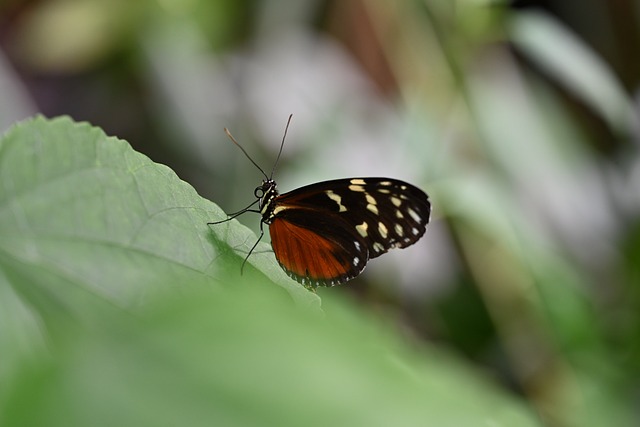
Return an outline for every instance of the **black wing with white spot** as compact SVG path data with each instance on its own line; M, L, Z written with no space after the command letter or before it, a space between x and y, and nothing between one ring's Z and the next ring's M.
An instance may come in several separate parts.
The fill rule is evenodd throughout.
M374 258L396 247L402 248L413 244L424 234L429 221L431 208L428 197L423 191L412 185L402 181L386 178L353 178L322 182L302 187L271 199L266 223L270 223L279 218L284 221L309 231L304 238L310 239L315 235L327 239L341 242L341 251L336 246L336 252L349 251L347 241L353 242L355 246L365 244L366 251L353 249L348 253L343 262L360 262L364 253L367 259ZM275 240L273 234L281 227L271 227L272 243L277 241L274 251L279 260L278 254L286 245L286 240L278 235ZM344 266L345 271L360 273L364 265ZM286 264L280 263L288 271Z

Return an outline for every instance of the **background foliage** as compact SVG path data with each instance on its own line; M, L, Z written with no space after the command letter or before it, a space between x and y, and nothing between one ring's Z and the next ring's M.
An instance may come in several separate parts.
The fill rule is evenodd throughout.
M392 419L402 424L430 418L435 425L477 425L488 413L504 425L528 425L532 412L545 425L634 425L639 371L640 195L638 141L638 5L632 1L387 1L369 0L289 2L190 1L11 0L0 3L0 123L1 130L35 113L86 120L127 141L162 167L94 128L64 120L27 122L5 134L0 145L0 353L0 411L12 425L63 424L68 413L80 426L95 416L107 425L136 422L153 426L189 414L194 422L215 416L223 424L296 425L314 411L319 424L339 420L355 425ZM223 135L225 125L266 170L271 167L289 113L295 114L277 176L282 191L319 180L350 176L391 176L415 183L430 193L436 210L425 240L375 261L350 285L309 294L281 274L265 244L246 275L238 276L239 261L254 237L242 226L208 229L204 223L223 216L222 210L198 196L198 192L228 212L247 205L261 176ZM258 217L242 220L256 231Z

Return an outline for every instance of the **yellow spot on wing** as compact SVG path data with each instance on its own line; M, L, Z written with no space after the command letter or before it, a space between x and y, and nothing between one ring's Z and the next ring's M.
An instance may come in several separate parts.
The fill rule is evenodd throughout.
M388 235L388 230L386 226L381 222L379 222L378 225L378 230L382 238L386 239Z
M347 208L343 205L341 203L341 196L337 194L330 190L325 191L325 192L329 198L337 203L339 207L339 212L346 212Z
M356 229L358 232L362 237L366 237L368 236L368 232L367 231L368 229L368 225L366 221L365 220L362 224L356 225Z
M274 216L287 209L288 209L288 207L283 205L277 205L273 211L273 216Z

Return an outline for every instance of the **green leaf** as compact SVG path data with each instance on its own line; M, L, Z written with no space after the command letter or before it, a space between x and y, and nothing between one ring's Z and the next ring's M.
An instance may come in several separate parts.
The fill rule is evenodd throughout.
M24 330L24 352L29 353L29 347L43 341L43 334L34 326L47 321L49 316L70 316L81 319L87 316L86 300L95 298L124 309L132 309L159 292L171 292L186 286L223 286L240 279L240 263L257 237L235 221L211 227L206 222L226 217L222 211L210 202L199 197L193 188L178 178L169 168L155 163L134 150L124 141L108 137L99 129L86 124L75 124L68 117L51 120L39 117L20 124L8 131L0 143L0 296L0 312L10 320L18 316L25 318L19 324ZM282 286L296 299L304 304L318 306L319 299L286 277L262 245L248 261ZM6 343L9 338L0 336L0 343Z
M225 217L219 208L205 200L167 168L133 151L125 141L106 137L101 130L63 118L50 121L40 117L16 126L0 140L0 350L0 425L23 426L173 426L246 425L253 426L345 425L354 426L423 425L538 426L526 407L446 353L407 345L381 318L372 318L327 291L324 316L318 309L319 298L285 276L263 244L243 277L239 275L240 264L256 236L234 221L210 228L206 222Z
M228 258L238 261L243 259L256 237L235 221L215 227L208 226L207 222L225 218L224 213L212 203L198 196L193 188L178 178L169 168L152 162L145 156L132 150L126 142L105 135L100 129L61 118L50 121L40 117L15 126L5 135L0 146L1 179L0 214L1 246L3 259L26 265L50 269L57 274L73 279L97 294L119 305L130 305L147 293L149 285L157 288L159 284L173 286L177 282L195 278L211 283L224 281ZM260 254L268 251L268 245L262 245L249 260L271 278L277 281L296 298L317 304L318 299L287 278L285 274L273 274L279 269L271 256Z

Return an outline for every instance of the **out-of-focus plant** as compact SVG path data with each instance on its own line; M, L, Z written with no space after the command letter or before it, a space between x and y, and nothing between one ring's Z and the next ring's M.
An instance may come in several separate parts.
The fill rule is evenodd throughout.
M261 176L223 135L226 125L265 169L272 165L288 113L295 114L276 179L284 191L318 180L350 176L394 176L420 185L432 196L436 211L425 241L369 265L364 275L344 287L318 293L329 307L334 295L353 292L368 309L393 316L412 337L452 347L503 381L553 425L631 424L632 391L637 388L639 317L639 174L637 89L640 73L627 56L640 37L632 2L591 1L573 9L560 1L544 2L547 9L519 6L521 2L352 0L344 2L264 2L200 1L124 2L51 0L0 5L5 30L0 35L7 61L0 61L0 87L12 87L0 100L0 112L10 121L38 110L88 120L125 139L157 161L168 164L199 191L230 212L247 204ZM257 230L258 217L242 220Z

